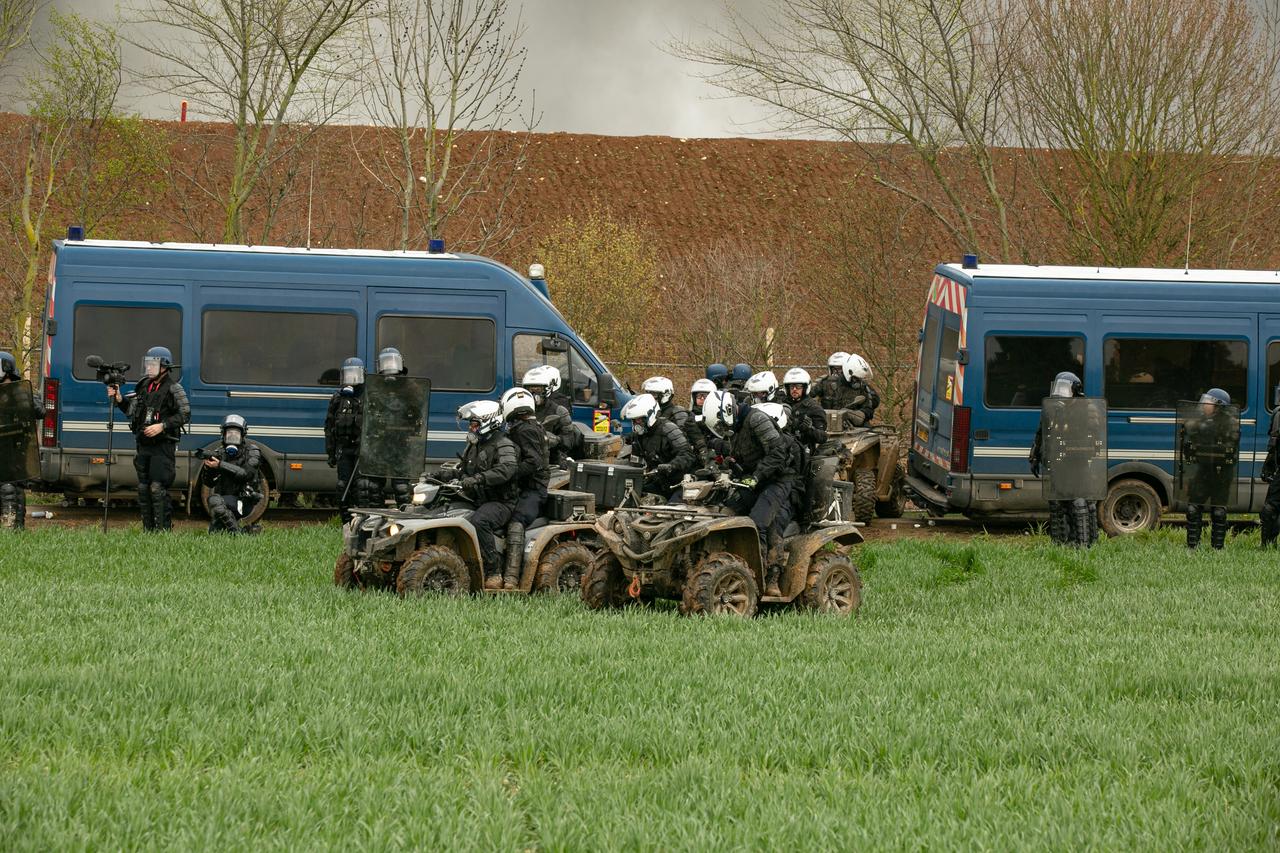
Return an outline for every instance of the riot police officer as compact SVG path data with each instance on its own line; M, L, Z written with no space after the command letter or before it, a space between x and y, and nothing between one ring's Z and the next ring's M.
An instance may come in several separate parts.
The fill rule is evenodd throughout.
M659 416L659 404L651 394L643 393L628 401L621 411L621 418L632 423L632 432L626 439L632 448L633 454L643 460L646 471L643 492L669 498L679 485L685 474L692 470L695 463L694 454L682 430L672 422Z
M676 403L674 397L674 384L668 377L656 376L646 379L642 386L642 392L650 394L657 400L659 416L674 423L684 434L694 455L694 466L700 465L707 456L706 435L695 419L691 411Z
M699 465L705 468L712 464L713 458L709 442L715 438L714 434L707 428L703 414L703 408L707 395L717 389L713 381L706 378L696 380L692 385L690 392L690 419L693 424L692 428L698 436L697 443L691 440L691 444L699 454Z
M791 408L790 422L792 431L811 452L827 440L825 410L809 393L811 382L810 374L802 368L796 367L787 371L783 378L784 400Z
M387 495L392 497L397 505L404 505L410 502L412 495L409 476L373 477L360 473L357 480L358 498L369 503L383 501ZM383 376L403 376L408 374L401 352L396 347L386 347L379 352L377 358L378 373ZM419 413L406 411L403 415L417 422L414 427L421 426ZM416 470L405 474L416 475Z
M757 407L738 403L728 390L710 393L704 403L704 415L708 425L719 437L714 445L734 474L751 488L736 495L731 509L750 518L756 526L766 564L766 596L780 596L779 582L785 556L782 546L782 533L791 517L790 497L796 475L792 445L787 442L771 417Z
M715 363L708 366L705 371L705 378L712 383L714 387L710 390L723 390L729 378L729 369L725 364L719 363ZM694 410L700 411L700 406Z
M336 467L337 481L335 496L344 524L351 519L351 506L364 502L360 490L352 482L358 462L363 415L363 396L365 373L363 361L355 356L344 361L340 371L340 389L331 396L324 426L326 456L330 467Z
M470 515L481 553L486 590L502 589L503 554L496 547L496 536L510 521L517 495L517 474L519 466L519 452L514 442L503 433L502 411L499 403L491 400L476 400L458 409L459 420L467 422L467 444L457 469L440 471L443 480L457 479L464 494L476 503L477 507Z
M545 432L535 415L535 400L525 388L517 387L504 392L500 400L508 438L515 444L519 454L516 473L517 495L509 523L506 529L506 564L502 583L504 589L514 589L519 583L526 527L538 517L547 497L550 472Z
M1277 449L1280 444L1280 383L1274 389L1273 402L1276 407L1272 414L1268 435L1269 436L1267 454L1262 467L1261 478L1268 486L1263 505L1260 511L1261 543L1263 547L1274 547L1280 534L1280 475L1280 454Z
M145 531L170 530L172 525L172 507L169 489L175 478L176 448L183 430L190 420L190 404L182 386L173 379L171 371L175 366L170 349L157 345L147 350L143 360L144 376L127 396L122 396L118 386L108 386L108 395L127 417L136 441L134 464L138 479L138 498L143 526Z
M756 403L774 402L779 385L776 375L771 371L763 371L754 374L748 378L743 387L751 402ZM778 400L777 402L786 402Z
M25 528L26 506L25 490L22 481L0 483L0 529L21 529ZM23 379L17 371L16 359L8 352L0 352L0 385L19 382ZM30 399L30 418L39 422L44 418L45 412L42 403L33 393ZM20 411L12 414L21 419L23 413ZM25 442L31 440L31 436L24 436L21 441ZM24 444L23 452L30 452Z
M818 384L815 395L825 410L848 410L845 420L847 426L860 427L869 425L880 402L879 394L869 385L872 374L871 366L856 352L845 359L838 376L830 375Z
M1229 464L1234 470L1235 456L1238 451L1238 424L1233 426L1226 410L1232 404L1229 394L1221 388L1211 388L1199 398L1200 418L1185 425L1184 446L1197 448L1195 458L1188 461L1189 470L1184 475L1207 483L1219 478L1213 467L1221 463ZM1186 543L1188 548L1194 549L1200 545L1204 511L1209 510L1211 525L1211 547L1219 550L1224 547L1227 530L1227 507L1202 503L1189 503L1186 510L1187 532ZM1236 435L1236 447L1225 447L1229 458L1221 460L1211 458L1202 449L1221 444L1224 436Z
M751 366L745 363L737 363L732 368L728 379L725 385L725 390L732 392L736 400L740 403L748 402L748 395L745 389L746 382L750 379L754 372Z
M521 386L531 394L535 401L535 416L545 429L550 464L563 467L568 459L579 452L582 441L580 434L574 426L569 412L565 407L555 402L554 398L562 383L559 369L551 365L539 365L527 371L521 381Z
M1059 545L1088 546L1095 544L1097 537L1097 502L1076 497L1069 500L1049 500L1049 534L1052 542ZM1083 383L1075 373L1063 371L1059 373L1051 383L1049 397L1054 398L1084 397ZM1032 475L1039 479L1045 462L1043 453L1045 425L1043 411L1038 427L1028 459Z
M206 459L200 473L201 484L211 489L208 505L211 518L209 532L225 531L231 533L256 532L241 528L240 521L262 497L257 491L261 458L260 449L247 441L247 423L243 417L233 413L223 419L220 429L222 447L210 458Z

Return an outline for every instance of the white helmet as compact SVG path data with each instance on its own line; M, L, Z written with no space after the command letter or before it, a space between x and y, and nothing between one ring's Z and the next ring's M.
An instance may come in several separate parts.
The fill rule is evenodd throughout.
M713 380L705 378L700 378L692 384L690 392L690 403L692 412L695 420L700 422L702 419L702 406L697 399L700 394L705 395L717 390Z
M845 361L842 368L844 377L847 381L852 382L855 378L866 382L872 378L872 370L869 364L858 354L850 354Z
M830 371L834 373L837 370L842 370L845 361L848 357L849 353L842 351L838 351L831 354L827 361L827 365Z
M759 395L760 401L768 400L778 388L778 379L771 371L762 371L751 376L744 385L744 390L754 396Z
M725 432L733 431L737 405L733 394L728 391L715 390L709 393L704 402L702 412L706 426L717 436L724 437Z
M660 405L666 405L674 397L674 384L669 378L661 376L654 376L645 380L642 385L642 392L653 395Z
M539 365L528 370L524 375L520 384L534 396L536 400L540 403L551 396L561 387L562 379L559 369L551 365ZM531 389L539 387L546 389L540 394Z
M469 441L474 441L488 436L501 429L503 422L501 405L495 401L483 399L470 402L459 408L457 414L459 425L467 431Z
M625 421L632 421L634 434L642 435L657 422L659 405L653 394L643 393L630 399L624 406L621 412L621 418Z
M509 421L516 414L522 412L534 414L536 406L533 396L525 389L521 387L514 387L503 394L500 399L501 410L504 421Z
M752 408L762 411L771 418L780 430L786 429L788 422L789 409L784 405L777 403L767 403L755 404Z
M784 376L782 383L785 386L793 384L803 384L807 387L812 381L809 373L801 367L796 367L788 370Z

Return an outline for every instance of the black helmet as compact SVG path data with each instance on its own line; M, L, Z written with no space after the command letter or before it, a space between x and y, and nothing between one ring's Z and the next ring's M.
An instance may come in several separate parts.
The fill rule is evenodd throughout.
M750 365L743 363L739 363L734 365L731 372L731 379L735 381L745 382L753 375L754 371Z
M1218 388L1211 388L1202 395L1199 401L1201 404L1208 403L1220 406L1226 406L1231 405L1231 399L1229 395L1225 390Z
M1068 371L1058 373L1051 384L1049 396L1059 398L1083 396L1083 384L1077 375Z
M0 376L11 378L16 381L21 378L16 369L16 360L12 354L6 351L0 351Z

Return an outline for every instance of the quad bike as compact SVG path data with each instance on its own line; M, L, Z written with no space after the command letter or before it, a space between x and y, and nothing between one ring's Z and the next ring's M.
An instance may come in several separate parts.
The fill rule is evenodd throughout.
M884 426L860 427L849 426L844 410L830 410L828 414L828 441L818 450L817 457L834 456L837 460L836 478L853 484L853 519L862 522L869 522L875 517L896 518L901 516L906 504L905 469L899 459L899 442L895 429Z
M334 584L346 588L393 588L403 597L432 593L452 595L485 592L491 594L544 592L576 593L598 547L594 529L595 513L592 495L552 490L542 511L547 514L527 526L519 586L512 590L484 590L482 561L476 534L468 518L477 505L454 483L443 483L424 476L413 489L413 504L399 509L356 509L344 529L344 547L334 566ZM498 550L505 550L504 538L497 537Z
M785 565L779 582L782 596L760 596L766 566L755 524L747 517L734 514L723 505L743 485L722 474L710 479L685 481L682 488L683 503L618 507L601 517L595 527L601 547L582 586L582 600L593 609L620 607L630 599L668 598L679 601L682 614L734 614L750 618L761 604L794 604L821 612L849 615L861 604L861 576L849 557L852 547L863 540L856 526L850 523L821 524L804 533L793 523L784 533Z

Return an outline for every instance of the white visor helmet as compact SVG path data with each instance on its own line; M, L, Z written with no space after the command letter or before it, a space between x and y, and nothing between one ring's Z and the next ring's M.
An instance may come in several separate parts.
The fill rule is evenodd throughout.
M485 399L468 402L458 409L458 422L459 428L467 432L468 442L473 442L490 435L501 428L503 423L501 407L498 402Z
M716 435L722 437L733 431L737 404L731 392L715 390L709 393L704 403L702 412L705 425Z
M770 371L763 371L751 376L744 385L744 390L762 401L770 399L778 387L777 377Z
M533 395L536 401L541 404L561 387L562 379L559 369L553 366L544 364L533 367L525 373L520 384Z
M518 386L505 392L500 399L501 410L504 421L509 421L516 414L523 412L533 415L536 407L535 398L525 389Z
M843 364L843 374L846 380L850 382L856 379L866 382L872 378L872 371L870 366L859 354L850 354Z
M654 396L660 406L669 403L674 395L674 384L669 378L661 376L654 376L645 380L642 385L642 391Z
M781 430L787 429L789 410L785 405L777 403L761 403L753 406L753 408L762 411L772 419L777 427Z
M632 422L634 434L643 435L656 423L659 406L653 394L643 393L633 398L626 403L621 412L622 420Z

